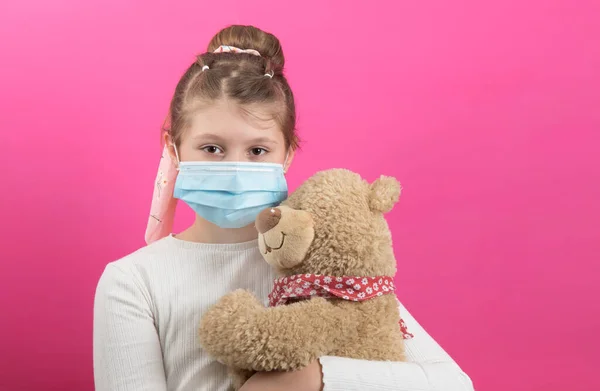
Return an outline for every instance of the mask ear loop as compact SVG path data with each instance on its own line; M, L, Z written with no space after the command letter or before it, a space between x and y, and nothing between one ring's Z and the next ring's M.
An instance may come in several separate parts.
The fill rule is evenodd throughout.
M180 160L178 152L176 145L172 143L170 146L173 148L175 155L177 163L177 169L179 172L180 168Z
M287 172L287 168L288 170L287 164L289 156L289 148L287 152L286 151L286 155L283 165L283 171L285 175Z

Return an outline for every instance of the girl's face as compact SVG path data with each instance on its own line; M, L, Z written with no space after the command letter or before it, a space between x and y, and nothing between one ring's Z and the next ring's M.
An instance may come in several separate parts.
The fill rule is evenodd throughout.
M293 158L294 151L286 148L284 136L276 122L272 119L268 112L257 105L248 107L243 110L238 104L225 100L219 100L213 104L203 107L192 117L191 126L183 132L177 152L181 161L217 161L286 163L284 170L288 168ZM170 140L165 140L170 144Z

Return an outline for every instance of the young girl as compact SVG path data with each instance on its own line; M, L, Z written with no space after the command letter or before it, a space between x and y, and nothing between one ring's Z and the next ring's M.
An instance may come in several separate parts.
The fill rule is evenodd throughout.
M231 26L219 32L210 42L207 53L199 55L177 84L170 108L169 126L164 133L165 147L159 168L146 238L150 245L106 266L97 287L94 309L94 374L96 391L221 391L229 388L226 369L203 352L197 340L197 330L202 313L226 293L237 288L248 289L266 300L275 275L259 253L254 219L260 210L283 200L287 193L284 177L292 162L298 143L295 131L295 108L293 94L283 73L284 57L279 41L275 36L251 26ZM412 338L406 340L407 362L375 362L326 356L298 372L257 374L244 385L243 391L261 390L344 391L407 390L465 391L473 389L469 377L420 326L401 304L401 313ZM177 198L193 208L198 216L192 226L177 235L170 234Z

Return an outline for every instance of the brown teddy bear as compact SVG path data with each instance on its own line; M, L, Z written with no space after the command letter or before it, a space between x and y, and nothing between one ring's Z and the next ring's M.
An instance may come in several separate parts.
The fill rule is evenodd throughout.
M307 180L278 207L266 209L255 219L259 235L259 247L266 261L275 268L279 275L269 296L269 307L265 307L256 297L247 291L237 290L223 297L202 316L199 332L201 345L213 357L233 369L235 390L239 388L255 371L297 370L322 356L339 356L362 359L400 361L404 359L404 336L399 327L400 317L393 283L396 267L390 231L383 214L390 211L398 200L401 188L394 178L382 176L370 184L355 173L344 169L332 169L319 172Z

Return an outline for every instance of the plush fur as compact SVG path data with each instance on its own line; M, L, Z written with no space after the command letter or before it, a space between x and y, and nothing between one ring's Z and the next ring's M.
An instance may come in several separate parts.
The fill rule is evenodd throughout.
M388 294L361 302L332 299L314 298L268 309L249 292L238 290L225 296L203 315L199 331L201 344L205 350L219 361L230 367L234 376L234 388L238 389L254 371L297 370L324 355L330 355L364 359L402 361L404 357L403 337L399 329L399 315L395 294ZM390 211L400 197L400 184L392 177L382 177L370 184L355 173L342 169L320 171L306 181L278 208L265 211L257 217L257 228L259 232L259 248L265 259L281 276L307 273L335 276L394 276L396 272L396 261L393 254L391 234L383 214Z

